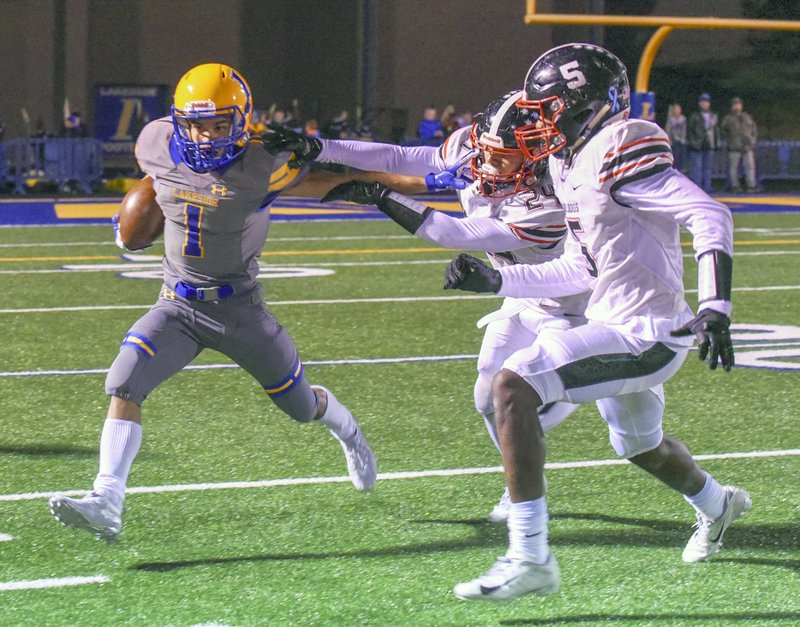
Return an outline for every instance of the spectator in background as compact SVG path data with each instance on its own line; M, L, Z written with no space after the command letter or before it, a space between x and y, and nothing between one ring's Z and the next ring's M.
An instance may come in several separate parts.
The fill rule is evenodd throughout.
M458 117L456 113L455 108L452 104L448 104L445 108L440 118L443 134L442 138L445 139L459 128L457 121L458 121Z
M307 121L304 126L303 132L306 136L314 138L322 138L322 135L319 129L317 120L312 118Z
M474 116L471 111L464 111L457 116L456 121L458 128L462 128L467 126L471 127L474 121Z
M374 141L375 139L372 128L368 119L365 115L361 106L357 106L355 112L355 125L353 133L353 138L365 141Z
M423 118L419 124L417 133L421 144L435 146L442 142L444 134L441 121L437 115L437 108L432 105L425 108Z
M303 125L301 121L302 117L298 98L294 98L291 103L291 105L287 110L287 120L286 125L292 128L298 132L302 129Z
M707 193L711 193L713 189L711 177L714 151L718 149L720 144L720 134L717 114L711 110L711 96L707 93L702 93L699 98L699 109L690 115L688 122L687 137L691 161L691 167L690 178Z
M61 133L62 137L69 137L73 138L78 137L84 137L87 135L86 130L82 122L80 112L74 111L63 120Z
M669 104L668 114L665 129L671 144L674 157L674 168L679 171L683 172L686 166L687 144L687 118L683 114L681 105L677 103Z
M286 113L283 109L275 108L272 112L271 118L268 123L271 126L287 126L287 118Z
M721 136L727 141L729 174L729 184L732 192L741 192L739 172L740 164L744 170L746 190L751 193L757 191L754 149L757 139L757 127L751 116L743 110L742 100L738 97L734 97L731 101L731 112L724 117L721 126Z
M328 124L325 130L325 137L329 139L348 139L350 136L349 114L347 110L342 109Z

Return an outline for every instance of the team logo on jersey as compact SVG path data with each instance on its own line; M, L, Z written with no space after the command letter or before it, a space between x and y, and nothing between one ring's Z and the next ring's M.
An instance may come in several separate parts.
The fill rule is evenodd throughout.
M211 186L211 190L212 194L217 195L224 197L227 195L228 189L224 184L216 184L216 183Z

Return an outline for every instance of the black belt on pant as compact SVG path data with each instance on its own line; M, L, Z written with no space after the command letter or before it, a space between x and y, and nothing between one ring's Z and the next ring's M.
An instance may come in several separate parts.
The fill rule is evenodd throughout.
M234 289L232 285L227 284L211 287L195 287L183 282L178 281L175 286L175 292L182 297L188 300L207 301L214 301L226 299L234 294Z

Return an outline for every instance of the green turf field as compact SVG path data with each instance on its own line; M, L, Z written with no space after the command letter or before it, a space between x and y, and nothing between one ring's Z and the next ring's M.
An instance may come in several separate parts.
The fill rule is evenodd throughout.
M506 528L483 521L503 489L498 457L471 405L475 363L481 335L474 322L497 306L497 299L446 293L441 290L443 268L452 255L415 239L386 221L275 223L263 259L267 266L327 270L315 276L265 279L268 302L299 345L310 380L330 387L357 414L378 458L380 477L373 494L360 494L347 482L342 450L321 426L297 426L273 408L257 385L221 355L206 350L191 368L159 387L144 406L144 444L130 476L127 519L120 543L110 546L56 524L46 508L49 493L89 489L96 470L99 432L105 416L104 376L128 327L157 298L158 280L120 277L126 271L153 273L155 261L122 261L104 226L0 228L0 338L0 625L345 625L800 625L800 285L800 214L736 215L735 312L738 367L732 373L710 372L692 356L667 386L666 429L684 439L720 481L742 485L751 492L754 509L725 535L726 547L713 562L687 566L680 556L694 521L693 511L680 497L630 465L602 463L615 457L594 406L584 407L549 436L551 541L562 570L562 592L545 598L527 597L506 605L467 603L452 596L452 585L483 573L506 548ZM686 288L696 285L694 261L686 257Z

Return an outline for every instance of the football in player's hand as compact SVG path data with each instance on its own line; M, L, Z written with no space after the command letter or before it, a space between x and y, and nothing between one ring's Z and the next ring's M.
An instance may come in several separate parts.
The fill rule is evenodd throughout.
M131 187L122 201L119 213L119 238L129 250L134 250L144 248L150 245L163 233L165 220L164 215L156 200L156 194L150 177L146 176Z

